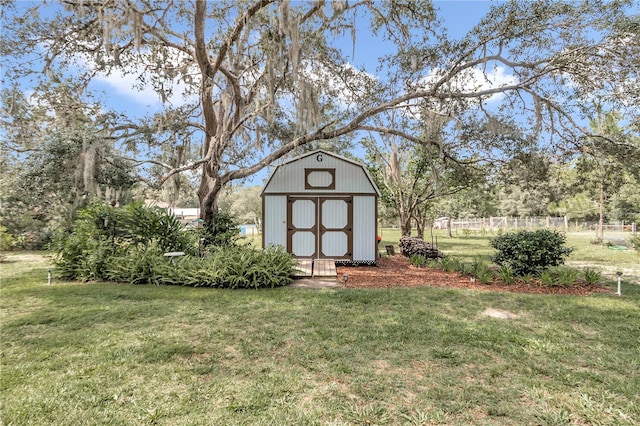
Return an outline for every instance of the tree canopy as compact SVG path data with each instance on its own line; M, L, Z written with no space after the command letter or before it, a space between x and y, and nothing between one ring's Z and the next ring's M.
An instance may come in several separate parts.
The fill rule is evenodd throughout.
M221 191L228 183L246 178L308 144L353 137L359 131L396 136L410 141L423 137L408 126L398 126L387 118L392 111L406 123L418 123L434 113L449 119L451 129L465 143L456 158L541 149L570 153L580 149L592 131L583 123L592 111L594 97L622 112L629 122L638 122L640 52L639 17L630 12L634 2L512 1L493 5L487 15L462 38L449 37L431 0L375 0L349 1L228 0L181 2L104 0L99 2L66 0L58 4L5 5L2 16L4 29L2 48L5 87L29 86L24 91L52 98L57 87L72 83L77 96L56 114L87 110L143 179L151 179L145 166L153 165L163 170L155 180L160 184L187 170L201 170L199 196L202 218L212 221ZM135 77L139 88L150 86L164 104L160 110L138 118L105 109L107 104L91 96L91 81L111 73ZM390 50L368 53L379 56L375 70L352 63L349 55L359 48L357 34L365 30L394 46ZM21 120L12 120L3 136L15 144ZM467 130L476 125L486 131L485 137ZM448 146L436 145L438 152L446 153Z

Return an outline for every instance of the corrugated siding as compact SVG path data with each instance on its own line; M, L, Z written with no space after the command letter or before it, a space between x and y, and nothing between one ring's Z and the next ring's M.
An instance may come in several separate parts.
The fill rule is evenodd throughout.
M320 193L324 194L337 193L376 193L364 171L363 168L338 158L332 157L326 154L320 154L322 157L322 161L318 161L318 155L311 155L296 161L291 162L282 167L279 167L276 172L272 177L263 193ZM305 189L305 169L316 169L335 169L335 189L327 189L323 188L313 189Z
M287 196L280 196L268 195L264 197L264 205L265 211L264 218L264 243L265 247L272 245L279 245L286 249L287 235L287 226L286 222L287 218Z
M353 196L353 209L354 215L353 222L353 261L376 261L376 235L375 196Z

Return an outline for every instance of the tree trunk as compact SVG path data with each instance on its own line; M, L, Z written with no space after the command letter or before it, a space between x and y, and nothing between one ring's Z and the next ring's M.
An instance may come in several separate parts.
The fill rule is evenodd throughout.
M401 211L400 216L401 237L410 237L411 235L411 216L406 214L403 214Z
M450 238L452 238L451 220L450 216L448 219L447 217L447 222L446 226L447 230L447 236Z
M416 220L417 235L420 239L424 240L424 227L422 221L418 220Z
M223 187L219 179L208 176L203 166L203 172L198 193L200 212L200 217L204 222L205 224L212 223L214 219L214 215L218 212L218 199Z
M605 175L604 171L604 167L602 168L600 179L600 190L599 213L599 223L598 238L603 239L604 237L603 224L604 226L604 206L605 202L604 181Z

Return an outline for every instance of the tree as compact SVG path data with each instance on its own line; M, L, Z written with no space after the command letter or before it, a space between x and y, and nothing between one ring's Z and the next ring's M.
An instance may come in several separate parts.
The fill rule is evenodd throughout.
M377 144L370 139L362 142L367 148L368 168L382 195L381 200L383 205L394 212L399 221L402 236L411 236L412 223L416 224L418 235L423 238L426 227L430 220L432 205L436 199L454 194L466 188L477 178L472 164L457 159L449 154L435 148L444 146L442 138L444 121L432 121L422 133L422 138L399 138L394 135L382 138Z
M80 84L88 85L93 76L113 73L136 74L141 84L149 83L168 107L153 120L138 123L122 118L112 126L112 135L131 143L156 139L172 140L170 134L191 129L195 142L202 144L198 158L174 164L141 155L137 149L136 165L153 163L166 169L158 182L163 183L179 172L200 168L202 173L198 193L203 219L211 221L222 189L231 182L248 177L300 147L353 134L361 130L386 134L399 130L375 124L373 118L392 110L424 109L459 116L460 120L480 113L498 121L501 115L518 113L531 120L527 128L536 135L557 133L565 137L553 143L573 141L586 132L574 118L588 96L600 96L612 105L639 94L636 62L638 58L637 17L625 14L633 2L577 3L559 1L511 2L493 6L487 16L461 40L448 39L431 2L394 0L349 2L341 0L291 3L287 0L230 0L159 3L149 0L132 3L113 0L98 2L66 0L61 6L40 14L40 4L15 15L5 26L8 35L1 52L10 64L8 78L17 78L26 72L52 83L71 70ZM368 25L373 33L394 43L395 49L380 58L376 77L350 64L342 42L351 35L354 50L358 27ZM186 104L177 109L169 103L178 88L183 88ZM495 82L497 69L510 76L506 83Z
M551 179L551 169L554 161L550 156L533 151L519 153L500 168L497 174L498 187L500 203L499 208L502 215L521 217L542 215L546 213L548 204L552 198L551 187L549 183Z
M16 86L3 89L0 116L5 133L0 141L2 166L4 177L2 187L2 222L13 235L27 234L36 238L38 248L45 240L53 227L70 225L77 209L93 199L100 199L114 204L129 199L129 190L135 182L131 165L119 156L113 148L111 141L104 131L104 117L97 112L99 108L86 102L78 93L78 87L70 80L53 86L48 86L29 98Z
M634 143L634 139L620 126L621 114L614 112L603 112L602 106L597 104L597 116L589 121L594 135L583 148L583 154L578 162L578 169L581 175L587 182L591 181L597 189L597 200L599 218L597 235L601 240L604 236L604 223L607 195L616 192L624 184L626 171L636 175L640 177L640 166L637 160L640 156L640 144Z
M262 201L260 197L261 186L250 186L246 187L238 186L234 186L224 193L221 198L220 205L221 209L228 212L240 223L255 224L260 231L262 227Z

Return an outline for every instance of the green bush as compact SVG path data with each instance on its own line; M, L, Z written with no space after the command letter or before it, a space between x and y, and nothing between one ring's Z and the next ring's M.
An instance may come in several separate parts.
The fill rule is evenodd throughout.
M292 280L291 276L294 260L292 256L279 247L275 248L271 247L264 250L257 250L250 247L231 246L226 248L216 248L207 256L203 258L188 256L183 257L176 261L164 258L159 252L152 256L142 253L137 253L137 258L129 262L121 263L120 275L112 275L119 281L126 281L134 283L142 283L237 289L273 288L289 284Z
M488 263L480 258L475 258L470 268L471 274L473 276L482 284L489 284L494 277L493 271L490 268Z
M585 268L583 271L585 282L590 285L592 285L599 284L602 280L602 273L599 271L592 268Z
M630 236L628 240L630 244L634 247L635 250L640 251L640 234L636 234L638 235L634 235Z
M540 280L542 284L547 286L568 287L575 286L580 275L580 271L566 266L553 266L543 271L540 275Z
M228 228L225 235L218 234L218 246L210 245L207 256L200 258L197 242L201 236L198 232L185 231L177 219L158 209L147 208L138 203L122 208L114 208L99 203L80 212L72 233L58 233L51 247L55 255L56 274L62 279L93 280L104 280L137 284L201 286L223 288L254 288L283 286L290 283L294 259L281 248L269 248L264 251L233 245L232 228ZM178 259L165 257L164 252L180 251L186 254Z
M14 241L14 239L12 235L6 232L7 228L1 225L0 226L0 251L6 251L13 247Z
M544 230L529 231L526 230L514 233L509 233L493 238L489 244L498 251L491 259L500 266L511 266L515 275L520 276L530 274L538 276L547 268L563 264L566 257L574 250L570 247L565 247L566 237L558 231Z
M449 272L454 272L458 270L460 264L460 260L454 257L449 255L445 255L441 260L441 268L446 271Z
M515 283L515 275L512 267L508 265L503 265L505 266L500 267L496 273L496 276L502 281L506 284L511 284Z
M194 255L197 249L192 240L184 230L177 218L157 208L148 208L137 202L119 209L100 203L96 203L78 212L78 217L74 223L72 232L59 232L54 238L49 248L55 253L54 262L58 276L63 279L95 280L106 279L119 272L112 270L112 261L118 267L118 258L125 258L134 263L143 252L145 257L169 251L183 251Z
M427 263L427 259L423 256L418 254L412 254L409 258L410 263L414 266L419 267L425 267Z
M217 212L219 213L214 213L212 222L205 224L203 235L203 241L205 246L227 246L234 245L240 237L240 229L238 224L230 214L225 212Z

